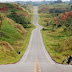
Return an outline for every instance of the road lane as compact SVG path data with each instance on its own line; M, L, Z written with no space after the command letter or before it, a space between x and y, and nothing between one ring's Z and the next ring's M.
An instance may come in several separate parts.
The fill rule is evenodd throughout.
M35 64L36 64L36 60L37 58L37 62L40 67L41 71L42 72L72 72L72 66L70 65L64 65L58 64L53 61L50 56L46 50L45 46L43 42L42 36L40 31L42 28L43 27L38 24L38 18L37 9L35 6L34 9L33 23L37 28L32 31L30 39L29 44L26 51L25 52L23 56L20 61L15 64L1 65L0 66L0 72L34 72Z

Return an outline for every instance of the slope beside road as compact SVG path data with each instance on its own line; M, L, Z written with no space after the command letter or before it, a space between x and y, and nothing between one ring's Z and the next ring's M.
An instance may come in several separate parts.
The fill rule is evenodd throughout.
M53 61L48 53L45 48L42 37L40 30L42 29L42 25L41 27L38 23L38 20L37 7L34 7L34 10L33 23L37 28L33 30L31 35L28 47L26 51L20 61L15 64L1 65L0 66L0 72L34 72L35 65L36 63L36 59L38 64L40 66L41 72L72 72L72 66L70 65L64 65L58 64Z

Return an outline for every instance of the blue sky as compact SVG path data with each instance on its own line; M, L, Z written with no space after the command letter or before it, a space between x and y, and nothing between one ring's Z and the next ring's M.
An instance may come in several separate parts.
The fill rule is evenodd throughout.
M14 1L43 1L43 0L0 0L0 2L6 2L6 1L11 1L14 2ZM62 0L62 1L69 1L69 0ZM46 0L46 1L51 1L51 0ZM52 1L54 1L52 0Z

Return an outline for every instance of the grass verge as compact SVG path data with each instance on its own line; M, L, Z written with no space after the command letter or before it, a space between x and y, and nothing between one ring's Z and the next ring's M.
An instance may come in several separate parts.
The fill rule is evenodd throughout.
M26 51L29 41L30 38L32 30L36 27L32 24L33 23L33 14L32 14L32 19L31 19L32 21L31 21L31 24L29 28L25 28L26 32L24 35L20 35L20 33L13 26L10 25L5 20L2 27L2 31L3 31L3 33L6 33L7 34L7 36L11 36L11 37L9 37L10 38L10 41L6 38L6 40L2 40L2 41L0 40L1 42L3 41L4 43L3 43L4 45L2 45L0 44L0 64L11 64L11 63L15 63L18 62L21 58L23 56L24 53ZM20 54L17 53L18 51L20 51ZM14 35L14 37L12 37L12 35ZM12 31L14 31L13 33ZM6 37L6 35L4 35ZM12 35L9 34L12 34ZM6 23L4 24L4 23ZM7 27L9 27L7 28ZM17 32L15 33L15 32ZM17 36L17 35L19 35ZM16 38L14 39L14 38ZM6 28L5 27L6 27ZM6 29L6 30L5 30ZM10 29L10 30L9 30ZM12 30L11 29L12 29ZM10 31L11 30L11 31ZM12 32L12 33L11 33ZM14 33L14 34L13 34ZM2 39L2 38L1 38ZM4 38L3 38L4 39ZM5 45L5 46L4 46Z
M54 61L61 64L64 58L68 59L67 58L67 54L71 54L72 56L72 48L71 50L72 46L71 44L72 42L71 43L72 35L71 37L69 31L64 31L64 26L60 27L62 28L56 28L55 31L52 25L48 25L47 27L45 20L44 22L45 16L48 16L44 14L40 15L42 14L39 14L39 24L43 26L44 27L41 31L41 32L45 46L48 52ZM66 63L67 61L67 59L65 63L64 61L64 64L68 64ZM49 19L51 18L46 17ZM43 19L43 17L44 17L44 18ZM72 62L71 63L72 65Z

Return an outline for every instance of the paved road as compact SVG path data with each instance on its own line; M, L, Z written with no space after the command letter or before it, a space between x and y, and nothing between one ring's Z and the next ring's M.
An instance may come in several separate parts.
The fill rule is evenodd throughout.
M1 65L0 66L0 72L34 72L35 65L36 63L36 59L40 67L41 71L42 72L72 72L72 65L63 65L55 63L51 58L45 48L41 34L40 30L43 28L38 24L38 18L37 9L38 8L34 7L34 12L33 23L37 28L33 30L31 36L28 47L26 51L23 56L19 62L15 64Z

